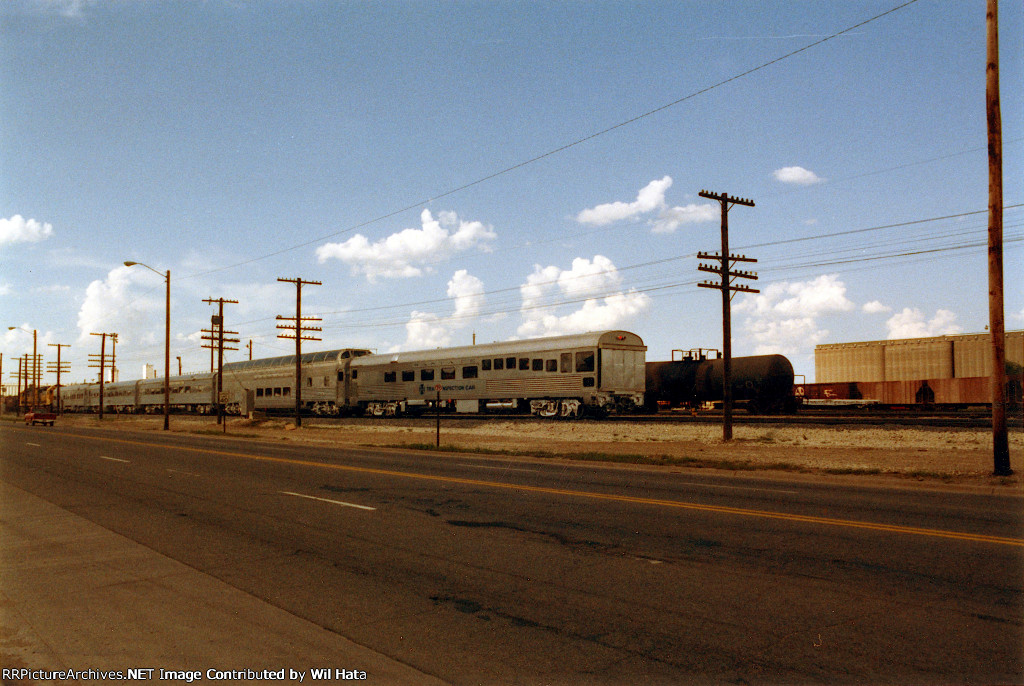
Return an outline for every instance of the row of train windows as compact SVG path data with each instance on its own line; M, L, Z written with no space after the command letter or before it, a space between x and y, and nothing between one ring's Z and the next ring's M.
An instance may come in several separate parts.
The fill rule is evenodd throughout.
M591 351L574 353L562 353L559 359L529 358L519 358L515 357L483 359L479 365L462 366L462 379L478 378L479 372L511 370L558 373L570 373L574 370L578 373L589 373L595 371L595 354ZM456 367L443 367L440 371L440 380L456 379ZM420 381L435 381L435 369L422 369L419 373ZM412 370L400 371L402 382L416 381L416 372ZM399 371L384 372L384 383L398 382Z
M255 388L256 397L291 397L291 387L275 387L273 388Z

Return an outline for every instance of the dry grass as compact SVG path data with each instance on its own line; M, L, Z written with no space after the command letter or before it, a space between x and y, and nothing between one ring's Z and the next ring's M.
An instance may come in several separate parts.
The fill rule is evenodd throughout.
M1017 429L1010 431L1011 465L1017 475L1004 479L992 479L992 437L988 429L940 429L889 427L758 426L736 425L733 442L723 443L719 424L641 424L611 421L553 422L518 422L494 420L442 421L441 438L443 450L548 458L568 458L725 469L801 471L815 473L877 475L934 481L1021 486L1020 472L1024 471L1024 432ZM229 436L361 446L393 446L432 450L436 431L430 421L350 419L324 425L308 419L302 429L296 431L291 421L278 419L255 421L232 418L227 426ZM220 434L221 428L210 418L172 417L172 430ZM109 417L102 423L104 427L160 430L162 418ZM72 426L98 426L95 417L66 417L59 423Z

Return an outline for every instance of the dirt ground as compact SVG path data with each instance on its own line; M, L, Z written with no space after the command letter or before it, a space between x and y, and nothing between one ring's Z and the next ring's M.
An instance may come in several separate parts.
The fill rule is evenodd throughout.
M787 425L734 426L734 441L723 443L721 424L628 423L611 420L528 422L501 420L441 420L441 450L479 452L546 459L579 459L711 469L776 471L895 478L913 482L941 482L1000 486L1019 491L1024 483L1024 430L1010 429L1011 477L993 478L992 436L990 429L937 429L888 426L867 428ZM436 432L433 420L348 419L325 422L307 418L298 430L289 419L252 420L229 418L226 433L238 437L358 446L402 446L429 449L435 445ZM58 423L67 426L87 426L159 431L162 427L162 417L106 417L102 423L92 416L64 416ZM213 418L171 417L171 430L221 435L221 428Z

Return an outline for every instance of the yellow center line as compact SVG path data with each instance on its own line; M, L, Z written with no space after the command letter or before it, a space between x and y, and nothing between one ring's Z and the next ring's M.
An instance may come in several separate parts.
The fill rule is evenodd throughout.
M265 462L414 479L543 494L587 498L597 500L628 503L716 513L886 532L910 535L919 535L975 542L1024 547L1024 539L851 520L678 501L548 487L534 486L456 477L424 474L368 467L361 467L204 448L177 446L124 439L91 436L69 432L67 435L93 440L185 451L195 453L226 456Z

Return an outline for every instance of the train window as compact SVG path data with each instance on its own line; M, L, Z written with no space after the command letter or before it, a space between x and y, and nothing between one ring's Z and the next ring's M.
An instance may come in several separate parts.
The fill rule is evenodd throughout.
M583 387L595 387L595 381L594 377L584 377L582 381Z
M483 359L481 362L481 371L491 371L491 359Z
M397 372L393 371L389 372L384 372L384 382L387 383L395 382L397 379Z
M415 381L415 373L412 369L407 371L402 371L402 381L404 382L411 381Z
M546 360L545 365L545 370L548 372L558 372L558 361L553 359L549 359L551 360Z
M506 360L506 368L509 370L516 370L516 358L512 357L508 357Z
M351 372L350 379L354 380L358 378L358 370L354 368Z
M455 367L447 367L441 369L441 380L448 380L455 379Z
M591 372L595 371L595 355L592 351L585 352L576 352L576 372Z
M312 377L307 377L307 387L312 387L313 383L313 381Z
M282 390L282 395L285 397L290 397L291 393L291 388L289 387L284 387Z
M562 353L560 356L560 371L563 373L567 373L572 372L572 353Z
M532 371L544 371L544 359L532 359Z
M283 395L282 394L282 389L279 387L275 387L273 390L273 394L275 397Z
M493 369L497 371L500 370L504 370L504 364L505 360L502 358L495 358L493 361Z
M343 371L338 371L337 375L337 379L340 383L344 381L345 372Z
M519 358L518 362L518 366L519 370L523 370L524 371L529 370L529 365L530 361L529 358Z
M263 397L263 389L261 388L257 388L256 391L256 397Z
M464 366L462 369L462 378L467 379L478 378L478 368L475 364L470 366Z
M435 376L435 370L431 369L423 369L420 373L420 381L430 381L434 380Z

